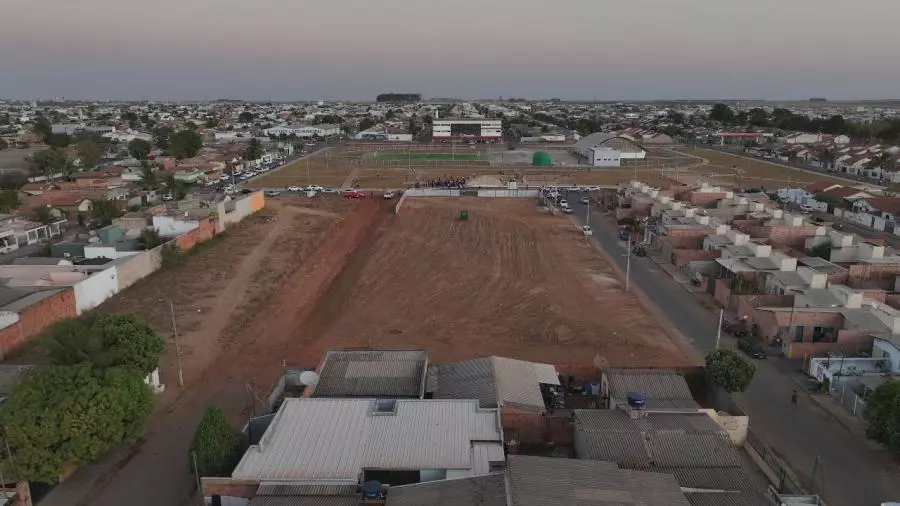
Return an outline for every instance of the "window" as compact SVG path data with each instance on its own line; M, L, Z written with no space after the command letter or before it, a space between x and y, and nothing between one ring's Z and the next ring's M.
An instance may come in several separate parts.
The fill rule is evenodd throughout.
M835 342L835 327L814 327L813 332L813 342Z
M805 328L804 326L796 326L794 329L794 342L803 342L803 339Z
M489 472L492 473L503 472L506 468L506 461L489 461Z
M391 415L396 414L397 399L376 399L373 414L378 415Z

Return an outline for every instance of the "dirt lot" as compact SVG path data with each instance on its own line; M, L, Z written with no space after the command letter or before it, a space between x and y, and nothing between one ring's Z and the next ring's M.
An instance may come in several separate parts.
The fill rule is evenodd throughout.
M762 187L772 191L790 182L797 183L807 183L824 180L846 185L848 181L782 166L759 160L736 156L713 150L699 149L685 150L689 154L708 160L709 164L690 170L705 180L710 180L708 174L715 174L711 181L716 184L749 187ZM737 174L736 170L744 170L742 175ZM692 182L680 177L683 182ZM688 176L683 171L682 176Z
M310 346L298 341L289 356L296 362L315 362L326 349L348 347L402 348L413 347L427 349L431 361L459 360L491 354L544 362L590 366L598 355L617 366L650 365L669 366L683 364L677 348L634 298L625 295L608 267L565 218L540 214L531 199L428 198L407 200L402 213L389 221L364 242L326 295L319 302L300 334L317 340ZM469 220L464 222L457 219L460 209L469 209Z
M295 161L288 165L278 170L253 179L252 186L262 188L284 188L291 185L305 186L310 184L336 188L340 187L355 166L349 159L330 156L326 159L324 155L320 154Z

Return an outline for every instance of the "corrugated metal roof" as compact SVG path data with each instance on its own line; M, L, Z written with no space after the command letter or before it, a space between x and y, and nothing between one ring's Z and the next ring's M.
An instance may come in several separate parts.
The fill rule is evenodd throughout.
M707 493L689 493L685 494L691 506L771 506L772 502L768 500L763 496L758 494L752 495L737 493Z
M437 481L393 487L388 490L385 506L507 506L505 483L505 478L503 474L496 474L487 476Z
M317 496L341 496L356 495L360 486L356 483L348 484L314 483L270 483L262 482L258 488L256 494L258 496L290 496L294 495Z
M510 455L508 472L513 506L544 506L550 504L565 506L601 505L688 506L687 500L673 477L662 474L620 470L614 463L573 459L551 458Z
M663 467L702 467L706 468L731 467L741 467L741 460L734 445L727 435L715 434L690 434L671 432L654 432L649 435L648 445L653 463Z
M250 500L249 506L358 506L362 496L349 497L335 496L257 496Z
M472 444L477 441L502 447L502 436L499 426L499 413L495 410L481 409L475 400L397 400L394 414L373 414L375 400L371 399L336 399L288 398L284 403L259 444L248 449L233 473L233 478L266 479L323 479L356 480L361 468L399 469L470 469L477 466L473 462Z
M551 365L517 360L503 357L483 357L467 361L430 366L425 388L436 398L478 399L482 407L510 406L542 413L546 411L540 385L541 383L559 385L558 377L555 367Z
M614 403L626 401L628 393L636 392L645 396L648 408L659 407L687 407L700 408L695 401L683 376L679 373L668 371L644 370L606 370L603 374L603 379L608 388L609 396ZM678 404L676 405L659 405L661 404Z
M319 373L320 377L312 396L317 397L398 397L417 398L421 397L422 382L428 357L424 351L412 350L388 351L329 351L326 355Z

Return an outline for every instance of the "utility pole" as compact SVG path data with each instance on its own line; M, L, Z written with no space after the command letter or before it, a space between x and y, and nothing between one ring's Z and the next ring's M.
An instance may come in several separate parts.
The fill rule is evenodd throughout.
M183 388L184 384L181 350L179 343L173 302L170 299L170 310L172 322L174 340L176 349L176 355L178 371L178 386Z
M307 158L306 163L307 182L307 186L311 185L310 175L309 158Z
M716 334L715 349L719 348L720 341L724 314L724 309L720 309L720 314L719 314L717 330Z
M630 288L630 270L631 256L631 252L632 246L631 248L632 233L630 233L626 242L627 244L627 249L626 272L625 287L625 291L628 292Z

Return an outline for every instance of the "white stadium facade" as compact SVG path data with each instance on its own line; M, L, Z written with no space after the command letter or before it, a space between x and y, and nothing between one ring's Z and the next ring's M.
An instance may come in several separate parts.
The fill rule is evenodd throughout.
M470 140L488 142L493 142L502 141L503 137L502 124L501 120L497 119L467 119L458 118L454 119L434 119L432 125L432 136L434 140Z

